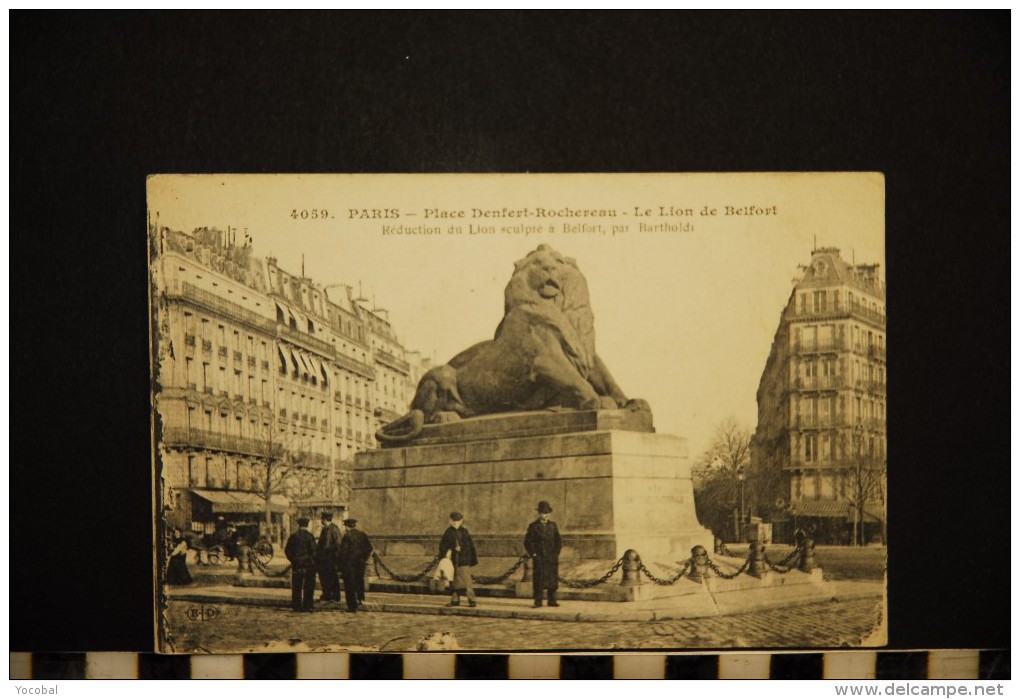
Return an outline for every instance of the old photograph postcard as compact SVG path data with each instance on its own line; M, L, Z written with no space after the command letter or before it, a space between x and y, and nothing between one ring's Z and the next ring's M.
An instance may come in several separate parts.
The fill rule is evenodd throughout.
M875 647L885 645L887 518L885 186L881 173L744 173L734 174L151 175L147 184L155 499L154 604L159 652L193 654L275 651L592 651Z

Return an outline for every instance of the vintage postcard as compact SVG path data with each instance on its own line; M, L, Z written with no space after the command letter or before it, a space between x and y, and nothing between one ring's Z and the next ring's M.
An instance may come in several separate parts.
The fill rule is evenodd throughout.
M229 653L268 651L593 651L860 647L886 644L886 312L884 178L880 173L747 173L726 174L152 175L147 182L152 364L156 648L167 653Z

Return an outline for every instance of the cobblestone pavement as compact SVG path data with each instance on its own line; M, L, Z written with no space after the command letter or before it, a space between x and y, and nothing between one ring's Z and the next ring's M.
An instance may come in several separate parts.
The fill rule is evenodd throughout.
M803 648L856 647L876 629L881 619L881 600L873 598L828 602L721 617L666 621L592 623L371 612L352 615L328 608L309 615L276 608L230 604L210 605L174 600L169 607L169 623L174 632L173 645L177 652L305 652L325 649L359 651L404 651L412 649L419 638L439 630L452 633L463 650L569 650L743 648Z

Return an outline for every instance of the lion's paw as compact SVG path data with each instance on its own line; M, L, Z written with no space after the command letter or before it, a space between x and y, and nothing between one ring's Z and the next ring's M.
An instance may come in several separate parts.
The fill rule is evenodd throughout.
M435 414L434 419L434 423L447 423L459 421L462 417L455 412L449 411L440 411Z
M623 407L631 411L646 411L650 412L651 410L649 403L643 399L630 399Z

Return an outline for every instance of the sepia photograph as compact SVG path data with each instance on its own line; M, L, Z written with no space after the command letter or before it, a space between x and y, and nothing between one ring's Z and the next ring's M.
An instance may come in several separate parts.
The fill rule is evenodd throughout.
M152 396L155 650L162 653L199 655L271 652L595 652L884 647L895 621L887 615L887 514L885 178L876 172L793 173L150 175L146 186Z

